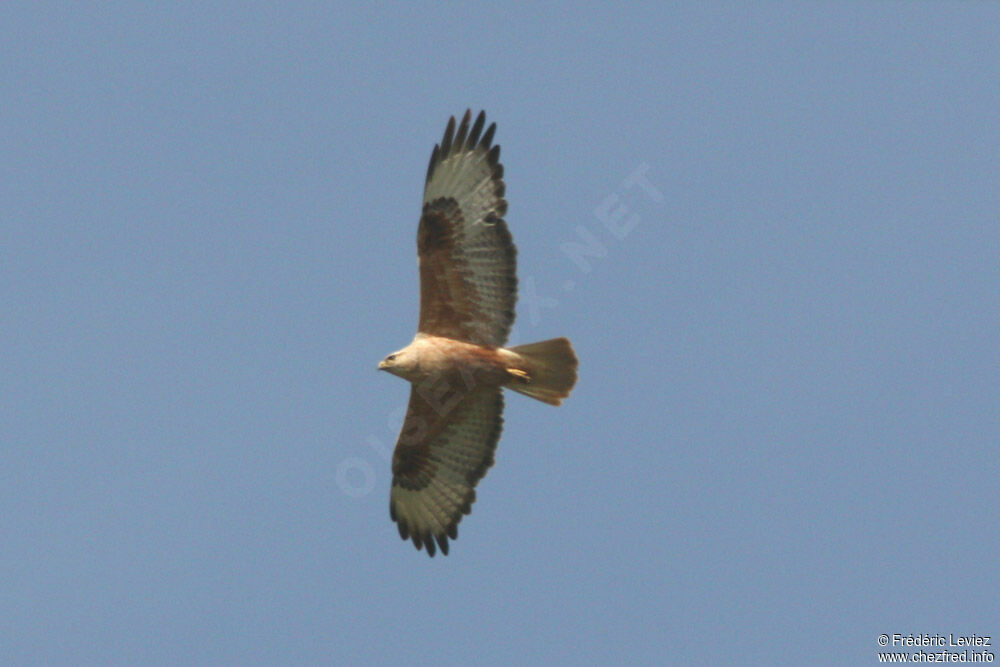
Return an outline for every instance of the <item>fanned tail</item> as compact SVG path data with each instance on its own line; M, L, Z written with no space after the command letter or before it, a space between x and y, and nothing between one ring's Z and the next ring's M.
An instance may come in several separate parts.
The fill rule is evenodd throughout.
M519 361L510 372L513 378L506 386L515 391L552 405L560 405L563 399L569 395L577 380L578 360L568 338L561 337L544 341L507 348L519 357Z

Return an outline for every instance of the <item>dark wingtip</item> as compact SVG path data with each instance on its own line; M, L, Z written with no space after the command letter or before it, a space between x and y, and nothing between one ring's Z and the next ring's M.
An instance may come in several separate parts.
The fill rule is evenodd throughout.
M453 142L456 121L454 116L451 116L447 125L440 147L440 154L443 156L447 156L451 149Z
M426 179L426 183L430 181L439 158L440 150L440 145L435 144L431 157L428 164Z
M447 535L436 535L435 537L443 555L447 555L449 550L449 544Z
M480 111L472 128L469 134L466 147L471 149L477 145L480 139L480 137L485 121L485 111Z
M449 156L453 152L478 148L488 151L488 160L496 168L499 158L499 146L491 146L496 129L496 123L491 123L484 133L482 133L486 118L485 111L480 111L471 127L471 109L467 109L458 125L456 131L456 119L454 115L450 117L440 144L436 144L428 164L425 182L430 182L438 163ZM501 173L494 176L501 179Z
M502 165L499 164L500 146L496 145L489 149L488 158L490 164L502 169ZM500 175L502 178L502 171Z
M493 139L496 129L496 123L491 123L482 137L479 144L483 149L489 149L492 143Z
M425 535L423 540L429 557L434 557L436 552L435 545L434 541L429 533Z
M459 125L453 144L457 151L461 151L465 149L466 141L468 135L471 116L471 111L467 109Z

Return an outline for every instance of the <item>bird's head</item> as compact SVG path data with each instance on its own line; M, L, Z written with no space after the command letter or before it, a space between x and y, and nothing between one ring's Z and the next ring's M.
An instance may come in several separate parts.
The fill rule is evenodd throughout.
M378 370L384 370L405 379L409 379L416 376L419 367L417 355L415 351L409 347L403 349L386 356L378 365Z

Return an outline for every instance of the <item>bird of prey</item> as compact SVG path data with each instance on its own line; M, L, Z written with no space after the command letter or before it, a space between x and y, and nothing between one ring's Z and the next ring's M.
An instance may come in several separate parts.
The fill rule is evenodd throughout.
M475 486L494 462L494 453L502 430L503 386L554 406L568 396L576 381L578 360L568 339L562 338L504 348L516 313L516 250L504 219L507 206L499 146L493 144L495 123L484 130L485 114L480 112L470 127L471 113L467 110L457 128L454 116L449 120L441 143L434 147L428 167L417 237L420 283L420 312L416 336L408 346L384 358L377 367L411 382L408 407L393 456L390 514L403 540L410 539L418 550L424 547L433 558L437 547L447 555L450 539L457 539L457 525L475 500Z

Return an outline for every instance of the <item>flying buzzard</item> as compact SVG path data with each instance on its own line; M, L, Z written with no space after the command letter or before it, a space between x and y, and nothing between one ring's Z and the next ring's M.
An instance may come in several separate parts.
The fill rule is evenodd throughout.
M449 120L441 144L434 147L427 172L422 213L417 234L420 280L420 310L418 331L412 343L382 360L377 367L411 382L408 408L393 456L390 514L402 537L435 556L435 543L447 555L450 538L457 538L457 524L475 501L475 486L493 463L502 426L503 386L555 406L568 396L577 379L577 359L566 337L504 349L513 322L516 297L516 249L503 217L507 206L499 146L492 145L495 123L483 131L486 115L481 111L470 128L471 113L467 111L457 129L454 116Z

